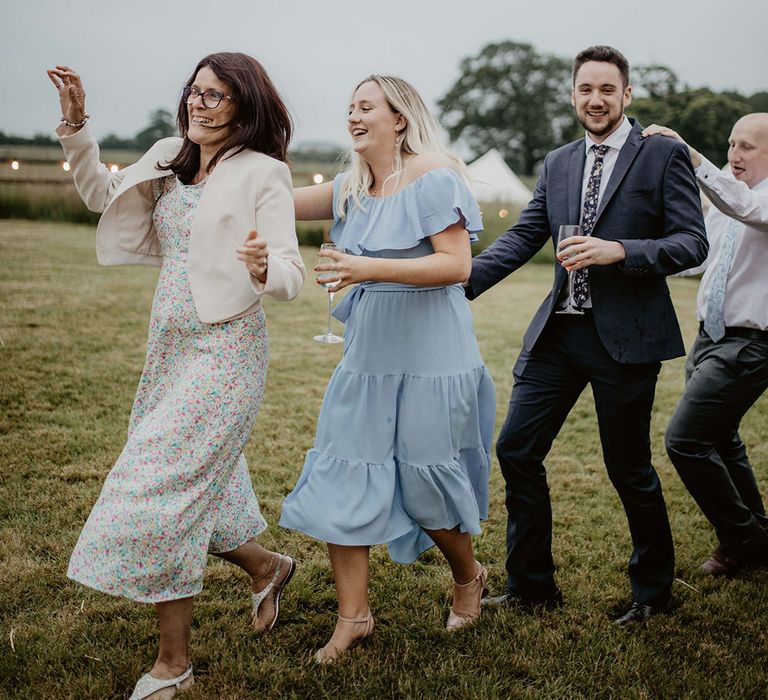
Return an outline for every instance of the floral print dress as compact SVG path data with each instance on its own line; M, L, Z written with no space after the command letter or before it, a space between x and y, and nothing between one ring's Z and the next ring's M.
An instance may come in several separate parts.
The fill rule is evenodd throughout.
M231 551L266 529L251 482L243 452L263 397L268 357L268 343L263 310L234 320L212 324L201 323L195 310L187 274L187 261L191 222L205 184L184 185L173 175L154 181L156 204L153 219L162 246L163 260L151 314L146 361L131 414L126 445L108 476L70 559L68 577L97 590L143 602L159 602L189 597L201 592L207 553Z

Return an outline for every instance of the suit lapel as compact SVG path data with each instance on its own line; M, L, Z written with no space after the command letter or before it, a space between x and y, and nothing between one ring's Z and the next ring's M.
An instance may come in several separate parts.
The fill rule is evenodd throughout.
M567 217L564 223L575 224L580 223L581 218L583 177L586 158L584 140L583 138L573 144L568 162L566 190L567 202ZM565 270L560 264L555 264L554 290L551 294L553 306L567 277ZM552 239L556 251L557 247L558 230L556 226L552 232Z
M582 197L583 178L586 159L585 152L584 140L582 139L575 143L571 154L568 172L568 182L567 186L568 198L568 217L567 222L573 224L580 223L581 219Z
M602 213L616 192L621 183L642 146L643 140L640 135L641 129L637 123L633 121L633 127L624 144L619 153L610 178L600 202L593 227L593 232Z

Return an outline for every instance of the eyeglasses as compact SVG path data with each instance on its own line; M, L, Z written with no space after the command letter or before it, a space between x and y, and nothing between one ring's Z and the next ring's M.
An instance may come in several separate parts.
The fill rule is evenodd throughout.
M216 109L223 99L232 100L235 98L215 90L207 90L203 93L195 86L184 86L182 93L182 98L186 104L192 104L197 97L201 97L203 106L209 109Z

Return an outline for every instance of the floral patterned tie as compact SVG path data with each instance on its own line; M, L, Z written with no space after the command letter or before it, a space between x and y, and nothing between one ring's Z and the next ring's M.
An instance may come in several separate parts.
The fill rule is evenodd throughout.
M609 147L605 145L594 145L590 148L594 154L594 162L590 174L584 199L581 226L581 235L586 236L591 235L597 211L604 157ZM585 304L589 296L588 269L582 268L574 271L573 284L573 295L575 307L580 308Z
M705 314L704 329L709 336L714 342L718 342L725 334L724 307L725 301L727 280L733 259L735 238L741 224L737 221L732 219L723 239L721 250L718 258L710 287Z

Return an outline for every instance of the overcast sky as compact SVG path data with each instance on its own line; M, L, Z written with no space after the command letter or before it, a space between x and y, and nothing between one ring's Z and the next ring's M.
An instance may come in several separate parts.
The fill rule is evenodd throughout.
M110 132L130 137L147 124L149 112L161 106L173 110L184 80L202 56L215 51L244 51L261 60L291 108L296 126L294 143L319 140L346 145L345 112L351 88L364 76L373 72L398 74L413 83L432 107L458 77L461 58L475 54L489 42L511 40L532 43L538 50L572 58L582 47L605 42L621 50L632 64L653 62L669 66L689 85L738 90L746 94L768 89L768 2L764 0L671 0L646 4L635 0L397 0L358 2L347 0L184 0L131 0L119 4L105 0L2 0L1 16L0 63L3 67L0 130L22 136L51 130L60 117L56 94L44 71L55 63L69 64L83 75L92 127L98 138Z

